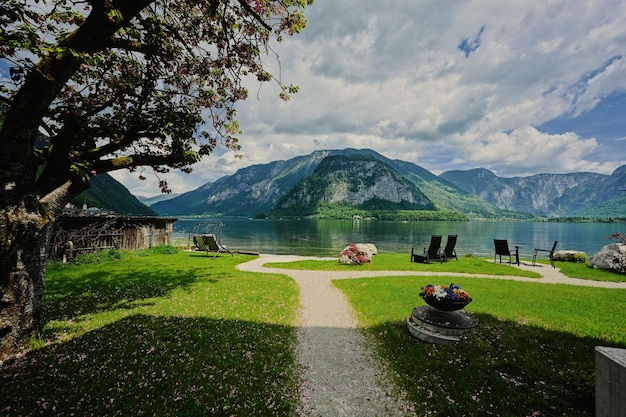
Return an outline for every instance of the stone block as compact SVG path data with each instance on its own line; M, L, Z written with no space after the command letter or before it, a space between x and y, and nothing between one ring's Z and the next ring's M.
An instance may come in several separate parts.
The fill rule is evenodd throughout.
M596 390L596 417L623 417L626 409L626 349L596 346L595 351Z

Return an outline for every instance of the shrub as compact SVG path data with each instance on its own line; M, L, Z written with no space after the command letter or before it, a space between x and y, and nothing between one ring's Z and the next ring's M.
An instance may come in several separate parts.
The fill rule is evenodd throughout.
M587 255L583 252L566 251L568 252L558 252L554 254L554 260L563 262L582 263L587 263Z
M167 254L174 254L179 252L179 249L177 247L169 245L158 245L151 248L142 251L148 254L156 254L154 255L162 254L166 255Z
M122 254L121 250L117 249L109 249L107 250L96 251L91 253L77 253L75 257L72 261L72 263L79 264L89 264L96 263L104 261L113 260L118 260L122 258Z

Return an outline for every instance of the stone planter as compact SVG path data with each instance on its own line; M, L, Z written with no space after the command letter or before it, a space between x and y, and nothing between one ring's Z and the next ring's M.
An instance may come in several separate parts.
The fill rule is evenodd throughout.
M421 306L413 309L412 313L407 319L407 327L411 335L417 339L423 342L435 344L453 344L457 342L467 333L473 329L479 324L478 320L472 315L461 309L454 311L446 311L428 306Z
M429 297L427 298L423 298L426 303L430 306L442 311L456 311L465 308L472 300L471 298L462 301L444 300L439 300L433 297Z

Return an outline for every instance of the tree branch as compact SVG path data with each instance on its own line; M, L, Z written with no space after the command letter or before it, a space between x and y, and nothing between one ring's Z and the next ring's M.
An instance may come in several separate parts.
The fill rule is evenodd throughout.
M264 21L262 17L252 9L248 3L244 0L238 0L239 3L242 7L244 9L260 24L266 29L271 32L272 28L272 27Z
M137 154L104 160L95 161L92 166L97 173L98 174L109 172L121 169L132 168L139 166L155 166L162 165L166 166L175 165L182 165L183 162L179 156L173 155L154 155Z
M39 200L40 214L47 220L53 219L55 214L74 198L89 188L89 182L86 177L81 179L68 180L47 194Z
M136 41L132 41L124 39L117 38L113 38L110 44L111 48L121 49L125 51L136 52L148 55L158 52L158 48Z

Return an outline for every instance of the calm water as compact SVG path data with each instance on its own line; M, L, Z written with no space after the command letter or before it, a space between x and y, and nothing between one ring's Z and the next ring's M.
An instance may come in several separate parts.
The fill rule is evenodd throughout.
M597 252L602 246L617 241L607 239L608 235L618 232L626 232L626 225L622 223L577 223L491 222L485 221L451 222L436 221L430 222L375 221L329 220L259 220L237 219L180 219L174 225L174 239L188 239L196 223L200 221L220 221L224 223L220 242L232 249L266 253L323 256L336 256L348 243L374 243L380 252L410 253L412 246L421 250L429 243L431 234L443 235L443 245L448 234L458 234L458 240L456 248L459 256L469 253L485 257L493 255L493 238L509 239L509 245L520 245L520 256L529 257L535 247L550 248L554 240L559 240L557 250L575 250L584 252L589 256Z

